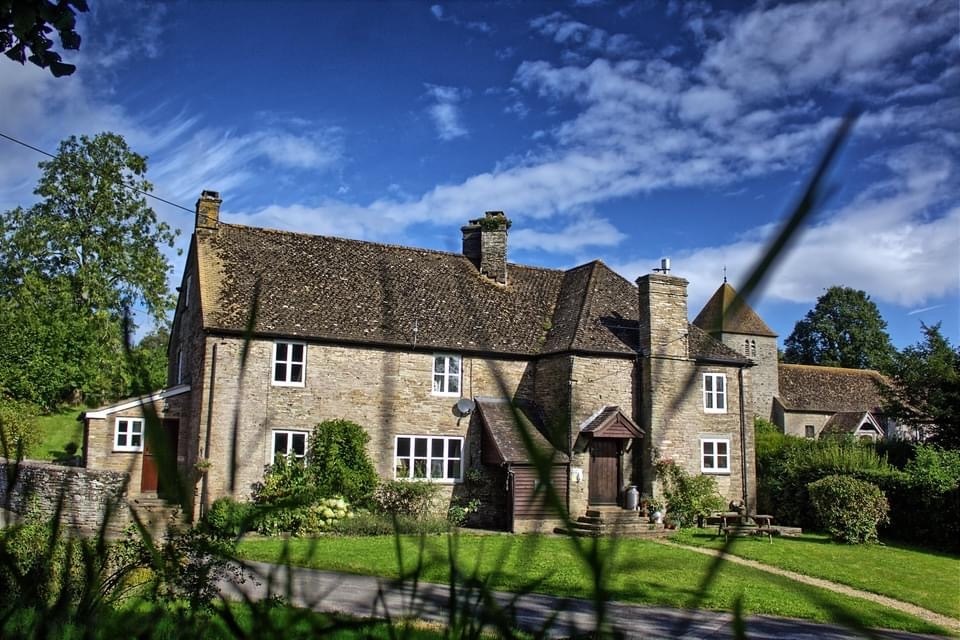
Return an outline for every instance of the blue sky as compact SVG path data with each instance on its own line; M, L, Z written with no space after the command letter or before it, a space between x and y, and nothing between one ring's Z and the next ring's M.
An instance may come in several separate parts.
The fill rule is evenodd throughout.
M632 280L670 256L675 274L688 278L692 317L721 282L724 268L736 287L800 192L820 152L848 106L857 102L864 112L830 179L837 189L771 276L754 306L783 339L831 284L865 289L879 306L898 347L920 340L920 322L940 323L953 342L960 342L960 179L960 63L956 1L906 0L729 3L636 1L398 3L378 2L96 2L81 22L82 50L66 57L80 68L69 78L55 79L41 70L0 60L0 131L52 151L64 136L109 130L122 133L135 150L147 156L157 194L191 208L203 188L221 191L226 221L458 251L461 224L487 210L504 210L513 220L508 257L514 262L564 268L598 258ZM39 156L4 141L0 147L0 208L31 204ZM189 213L155 202L158 215L183 231L180 246L185 248L194 220ZM172 284L179 283L184 257L173 256Z

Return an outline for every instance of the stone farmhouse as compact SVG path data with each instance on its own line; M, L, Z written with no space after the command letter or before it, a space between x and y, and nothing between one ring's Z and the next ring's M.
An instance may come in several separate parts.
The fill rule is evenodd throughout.
M85 413L85 465L130 472L128 497L151 496L164 487L145 437L146 413L156 412L171 456L183 474L194 480L194 517L220 496L246 497L276 455L303 457L314 425L326 419L346 418L366 427L369 453L382 478L439 482L451 500L479 497L483 506L475 524L520 531L554 528L557 515L538 490L537 464L549 466L552 487L574 518L591 507L623 505L629 485L654 498L660 491L653 464L667 458L694 474L711 474L726 497L753 505L756 493L753 415L771 416L783 377L776 364L776 336L748 306L726 315L734 291L725 283L692 324L688 320L686 281L665 271L643 275L633 284L596 260L565 271L518 265L507 262L508 218L497 211L463 225L461 254L226 224L219 220L220 196L205 190L197 204L196 221L171 332L168 389ZM790 399L779 404L792 431L796 407Z

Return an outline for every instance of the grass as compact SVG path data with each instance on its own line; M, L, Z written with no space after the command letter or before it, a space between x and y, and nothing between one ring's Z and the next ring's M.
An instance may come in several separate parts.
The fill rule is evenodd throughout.
M806 534L796 538L777 538L771 545L763 538L734 538L729 553L813 577L825 579L920 606L951 617L960 618L960 557L946 553L888 544L848 545L834 543L826 535ZM686 530L673 537L675 542L720 550L724 544L723 538L710 531Z
M928 633L947 633L933 624L872 603L809 586L750 568L724 562L706 588L702 587L711 571L712 559L693 552L640 540L597 540L598 557L602 558L606 600L678 607L733 611L739 600L743 614L764 614ZM589 570L568 539L533 536L461 536L457 540L457 564L462 572L489 580L490 587L506 591L534 591L561 596L589 598L594 592ZM400 577L396 539L391 536L372 537L330 537L313 540L250 539L240 542L239 555L245 559L272 562L287 562L297 566L392 578ZM422 562L419 580L443 583L449 582L449 559L447 536L401 537L399 548L405 572Z
M66 455L64 449L67 444L71 442L75 443L78 447L82 447L83 433L83 425L77 419L83 409L70 407L45 416L38 416L37 425L41 433L41 437L38 443L29 450L26 457L30 459L50 461Z

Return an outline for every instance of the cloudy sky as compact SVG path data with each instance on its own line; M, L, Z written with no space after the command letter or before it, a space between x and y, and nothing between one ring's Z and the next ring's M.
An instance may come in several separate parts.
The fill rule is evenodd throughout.
M955 343L960 335L960 73L956 0L829 0L803 3L607 2L595 0L428 3L334 2L93 2L81 24L82 50L66 57L80 68L68 79L0 59L0 132L52 151L66 135L116 131L147 157L157 194L192 209L202 188L221 191L226 221L458 251L461 224L489 209L505 210L512 220L509 255L514 262L564 268L598 258L632 280L669 256L677 273L690 281L690 314L694 315L727 274L734 286L740 283L799 194L827 140L850 105L859 105L863 115L829 178L834 189L788 255L777 266L754 305L782 339L831 284L862 288L878 303L898 347L918 341L920 324L940 322ZM0 208L31 204L41 156L0 139ZM184 247L194 224L190 213L155 202L158 215L182 230ZM174 256L171 283L179 283L184 258Z

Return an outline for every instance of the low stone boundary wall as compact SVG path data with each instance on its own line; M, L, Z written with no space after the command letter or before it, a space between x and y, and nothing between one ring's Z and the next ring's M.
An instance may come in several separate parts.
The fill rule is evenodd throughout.
M14 514L23 516L32 507L51 519L59 512L61 523L82 532L95 532L101 527L105 513L111 512L111 527L123 527L129 520L128 510L123 500L128 479L128 473L57 465L34 461L13 462L0 457L0 509L9 510L8 517Z

